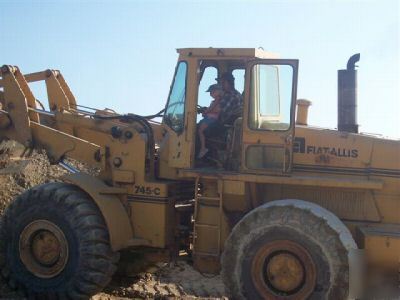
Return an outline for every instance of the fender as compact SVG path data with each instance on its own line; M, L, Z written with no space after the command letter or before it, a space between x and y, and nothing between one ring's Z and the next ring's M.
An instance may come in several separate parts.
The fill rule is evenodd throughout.
M133 231L127 211L116 194L125 193L127 192L123 189L108 187L104 182L97 178L87 174L81 173L75 173L61 177L65 181L74 184L84 191L89 194L100 210L103 216L109 232L110 242L112 250L116 251L126 247L128 245L128 241L133 238Z

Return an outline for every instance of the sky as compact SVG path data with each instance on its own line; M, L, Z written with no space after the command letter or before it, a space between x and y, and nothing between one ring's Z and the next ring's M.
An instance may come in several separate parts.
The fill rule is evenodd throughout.
M260 1L63 1L14 1L0 0L0 64L18 65L24 74L49 69L60 69L80 104L100 108L111 108L121 113L152 114L164 109L178 56L175 49L185 47L262 47L266 50L276 53L282 58L300 59L298 97L312 100L309 115L309 124L329 128L337 128L337 69L345 69L348 58L355 53L361 53L358 71L358 120L361 132L376 133L400 139L400 1L376 0ZM43 86L36 84L32 87L41 97Z

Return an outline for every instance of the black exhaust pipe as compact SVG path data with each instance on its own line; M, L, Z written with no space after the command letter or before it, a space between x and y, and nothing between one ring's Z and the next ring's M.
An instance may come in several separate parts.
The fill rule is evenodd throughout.
M360 55L359 53L350 57L347 64L347 69L343 70L338 70L338 130L348 132L354 133L358 133L357 114L357 71L354 64L360 60Z

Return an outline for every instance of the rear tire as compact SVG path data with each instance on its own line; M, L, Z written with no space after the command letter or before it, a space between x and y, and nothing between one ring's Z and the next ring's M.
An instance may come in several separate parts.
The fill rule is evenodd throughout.
M257 208L246 215L233 229L225 244L224 252L222 256L222 278L230 298L235 299L347 299L349 291L349 269L348 252L356 246L349 231L338 218L328 211L314 204L299 200L283 200L272 202ZM310 209L307 205L317 208L317 211Z
M110 246L108 231L104 220L97 206L87 194L75 186L63 183L49 183L28 190L18 197L6 210L0 224L0 266L3 276L12 288L21 287L30 298L49 299L87 299L92 295L102 290L109 282L116 269L119 253L113 252Z

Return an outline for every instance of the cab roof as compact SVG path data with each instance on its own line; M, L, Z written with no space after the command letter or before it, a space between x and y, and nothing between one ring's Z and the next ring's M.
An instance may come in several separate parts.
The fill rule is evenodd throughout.
M216 48L211 47L207 48L180 48L176 51L182 56L198 57L213 58L230 57L228 58L262 58L264 59L271 58L269 59L278 58L278 55L274 53L266 51L260 48Z

